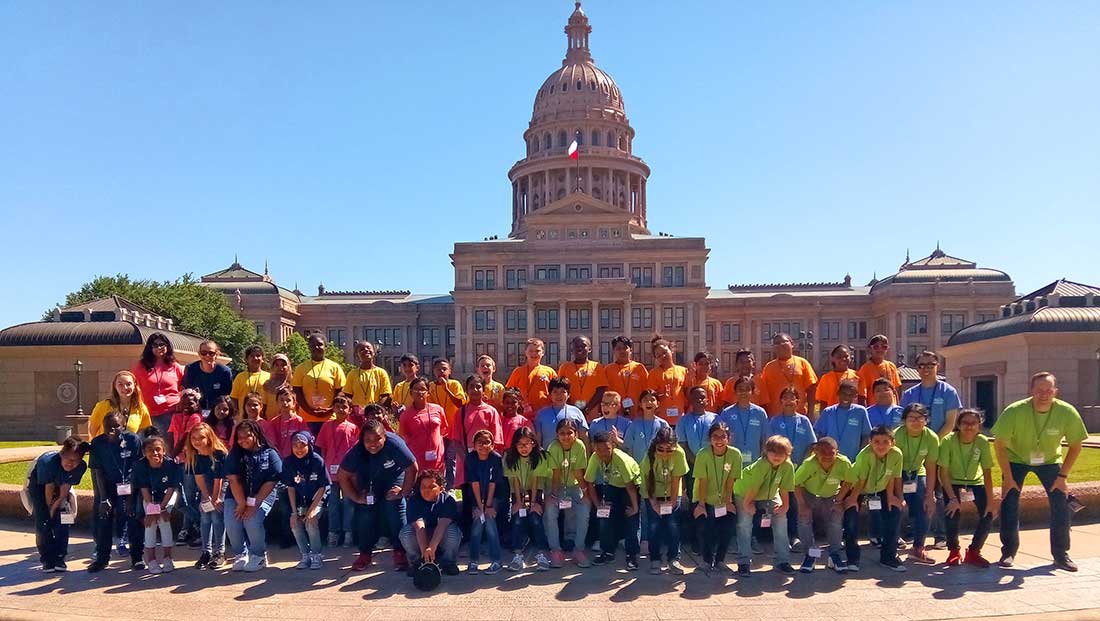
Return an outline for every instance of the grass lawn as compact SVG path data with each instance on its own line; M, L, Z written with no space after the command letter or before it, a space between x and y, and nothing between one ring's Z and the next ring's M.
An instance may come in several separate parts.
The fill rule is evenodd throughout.
M39 446L54 445L57 443L46 441L0 441L0 449L13 448L28 447Z

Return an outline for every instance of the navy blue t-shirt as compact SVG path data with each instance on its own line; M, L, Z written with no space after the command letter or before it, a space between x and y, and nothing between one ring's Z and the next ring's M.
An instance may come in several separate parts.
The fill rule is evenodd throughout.
M211 487L216 479L221 479L225 478L224 469L227 454L219 450L215 450L210 456L199 454L195 456L194 472L195 476L203 476L208 489ZM219 490L209 490L214 497L218 495Z
M254 452L244 450L238 446L231 450L226 459L224 472L226 476L235 475L240 476L247 496L254 497L265 483L280 480L282 468L282 461L276 451L269 447Z
M435 503L430 503L421 496L419 490L409 498L406 507L407 523L412 524L423 518L426 529L434 529L437 525L439 520L446 518L453 522L457 521L458 515L457 504L454 498L448 493L442 492Z
M494 452L490 453L487 459L481 460L475 450L466 454L464 466L466 483L478 482L483 502L487 500L488 490L490 483L496 483L494 494L495 499L507 498L506 480L503 473L504 467L500 455Z
M395 433L387 432L382 449L376 454L372 454L363 447L361 443L350 450L341 463L342 469L355 473L358 488L365 493L370 493L381 498L391 487L403 485L405 469L415 463L415 459L405 443Z
M65 471L61 464L61 456L59 451L48 451L39 457L30 476L31 483L37 485L53 484L59 486L66 484L73 486L78 485L87 469L87 465L82 459L73 471Z
M294 488L297 507L308 507L312 502L314 496L319 488L328 488L330 482L323 458L315 451L312 452L303 459L291 454L283 461L282 478L286 486Z
M119 434L118 442L112 443L106 434L101 434L91 441L89 468L102 470L103 475L107 482L113 485L124 482L131 481L134 466L141 453L141 444L136 435L128 431L124 431Z
M195 361L185 367L182 383L183 388L195 388L199 390L202 396L199 407L204 410L211 410L211 404L216 402L222 396L229 395L232 388L233 375L230 368L221 364L215 364L214 370L208 374L201 369L200 361Z
M152 467L148 461L141 461L135 465L133 473L133 484L137 490L149 489L153 501L159 503L163 501L167 492L182 485L182 471L179 465L166 457L159 468Z

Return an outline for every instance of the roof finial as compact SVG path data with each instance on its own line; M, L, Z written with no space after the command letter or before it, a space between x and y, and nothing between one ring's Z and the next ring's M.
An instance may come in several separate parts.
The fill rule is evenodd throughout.
M581 7L581 2L577 1L575 5L575 9L569 18L565 30L568 42L567 54L563 64L575 63L592 62L592 58L589 49L589 36L592 30L587 17Z
M941 241L937 240L936 245L936 250L939 251L940 249L940 242Z
M905 262L907 265L910 261L910 251L908 247L906 250L906 255Z
M268 258L265 258L264 269L264 274L265 276L269 276Z

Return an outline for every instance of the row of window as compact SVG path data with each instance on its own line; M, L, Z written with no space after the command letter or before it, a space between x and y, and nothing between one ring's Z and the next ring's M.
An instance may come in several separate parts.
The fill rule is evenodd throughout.
M586 331L592 329L592 312L589 308L566 309L566 328L571 331ZM684 306L666 306L662 308L661 325L662 329L686 329L686 310ZM526 332L528 327L526 308L510 308L504 310L505 320L503 329L507 332ZM560 326L560 309L535 309L535 326L537 330L544 331L558 330ZM495 332L497 328L497 312L492 309L480 309L474 311L474 332ZM601 308L599 312L599 325L601 330L621 330L623 326L623 310L619 308ZM655 328L653 307L633 307L631 311L631 327L640 330L650 330ZM736 327L736 340L740 341L740 325L730 326L731 333Z
M533 268L534 282L560 282L564 273L566 282L591 281L594 272L598 278L624 278L624 264L599 264L595 266L595 273L591 264L568 264L564 266L558 265L538 265ZM686 287L686 273L684 265L662 265L660 286L665 287ZM493 290L497 289L496 269L490 268L474 269L474 290ZM630 266L630 280L637 287L649 288L655 286L653 267L643 266ZM505 268L505 288L510 290L526 288L528 281L528 268Z
M966 313L962 312L945 311L941 313L941 334L944 340L968 325ZM909 313L907 319L907 334L913 336L929 334L929 320L927 314L919 313ZM996 313L988 313L980 312L975 314L973 323L979 323L997 318Z
M534 233L535 240L556 240L562 238L560 229L537 229ZM610 239L618 239L622 238L622 228L599 228L597 231L599 239L605 240ZM589 238L589 230L585 229L566 229L565 234L565 238L570 240L585 239ZM563 198L565 194L564 188L559 191L558 198Z
M504 355L502 359L497 341L474 342L474 357L486 354L492 356L497 362L498 368L511 369L524 363L525 342L519 341L513 341L505 343ZM557 367L569 357L563 358L559 341L546 341L543 362L549 366ZM600 342L593 353L593 358L604 364L608 364L614 359L610 340L605 340ZM640 347L634 351L634 359L648 366L652 366L654 362L652 354L647 347ZM674 341L676 364L685 364L685 341ZM729 366L724 368L733 369L732 360ZM727 352L731 357L733 352Z
M355 331L354 338L359 338L388 347L401 347L405 331L403 327L368 327ZM438 327L419 327L419 342L421 346L440 346L442 335L446 334L448 346L455 346L456 332L454 327L448 326L444 328ZM349 345L348 339L349 333L346 328L328 328L325 332L327 340L343 348ZM306 337L310 331L306 330ZM493 320L495 326L495 316Z
M630 141L623 135L609 131L605 133L594 129L590 134L577 129L571 137L565 130L560 130L558 134L557 149L566 149L573 139L577 140L579 146L583 146L587 135L591 145L599 147L604 146L621 150L627 150ZM528 154L542 151L550 151L553 147L551 139L551 133L545 132L541 140L536 136L532 137L528 145Z

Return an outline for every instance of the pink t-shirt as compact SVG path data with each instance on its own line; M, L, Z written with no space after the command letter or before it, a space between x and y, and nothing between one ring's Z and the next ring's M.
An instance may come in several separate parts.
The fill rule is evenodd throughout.
M359 441L360 428L348 419L342 422L332 421L325 422L319 431L316 442L316 446L322 453L330 475L334 474L333 465L338 469L344 458Z
M442 407L428 402L423 409L417 410L412 406L408 407L402 412L399 423L400 435L416 460L421 470L431 469L444 470L444 455L443 430L446 426L445 414Z
M202 422L201 414L197 413L190 414L176 413L171 418L168 431L172 436L174 447L180 447L180 452L182 452L182 442L187 442L187 437L193 427Z
M521 414L518 413L510 417L503 417L501 420L503 439L505 447L511 447L514 435L518 429L525 427L533 431L533 427L530 420Z
M274 419L258 421L270 446L275 449L282 458L289 456L292 450L292 436L299 431L309 431L308 425L296 414L292 414L287 418L279 417Z
M505 448L502 428L499 414L495 407L485 402L475 407L468 405L462 407L456 415L455 423L450 429L450 439L455 443L457 456L456 481L464 481L464 469L465 453L475 449L473 439L475 434L482 430L487 430L492 433L494 450L501 454ZM465 431L465 442L463 438L463 431Z
M153 417L171 412L179 402L184 372L184 367L178 363L167 364L159 363L151 370L146 369L140 361L134 365L132 371L142 392L142 400Z

